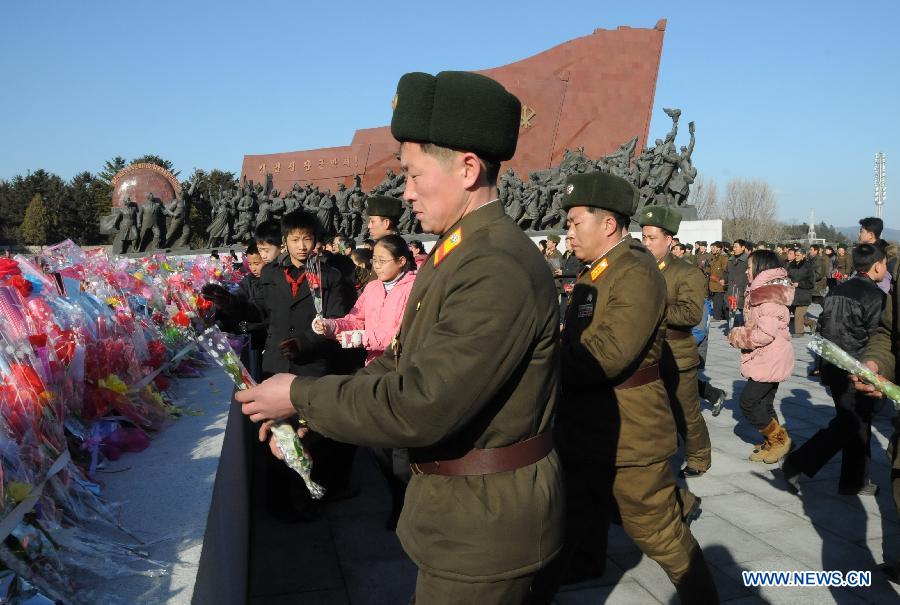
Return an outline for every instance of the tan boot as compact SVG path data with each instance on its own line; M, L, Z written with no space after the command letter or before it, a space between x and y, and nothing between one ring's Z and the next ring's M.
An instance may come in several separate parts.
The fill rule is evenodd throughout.
M790 452L792 441L785 428L776 423L777 429L769 438L770 445L763 458L763 462L767 464L773 464L778 462Z
M765 441L762 443L754 446L753 452L749 455L749 460L755 462L762 462L768 448L769 444Z
M767 426L760 430L760 432L765 438L764 442L754 447L753 453L749 457L749 461L759 462L763 461L766 456L771 445L771 436L776 431L779 426L777 422L773 418Z

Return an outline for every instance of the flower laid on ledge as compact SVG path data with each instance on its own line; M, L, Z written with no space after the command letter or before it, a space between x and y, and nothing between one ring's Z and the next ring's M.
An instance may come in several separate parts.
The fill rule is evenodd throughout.
M326 490L311 479L312 461L302 444L294 428L288 422L277 422L270 426L276 445L283 456L285 464L300 475L313 498L319 499L324 496ZM204 331L198 338L201 347L228 375L239 390L245 390L256 385L256 384L230 344L227 337L217 327L213 326Z
M900 387L892 382L880 376L862 363L848 354L834 343L816 334L807 346L809 350L818 355L828 362L839 368L857 376L880 391L893 402L895 408L900 412Z

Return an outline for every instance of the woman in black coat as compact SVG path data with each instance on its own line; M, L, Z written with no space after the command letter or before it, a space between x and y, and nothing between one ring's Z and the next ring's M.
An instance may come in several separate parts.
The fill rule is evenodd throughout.
M805 251L801 249L797 251L789 250L787 269L789 276L795 287L795 294L793 304L790 308L794 315L794 337L801 337L804 333L805 326L809 326L813 332L815 328L815 322L806 317L808 307L812 302L812 297L815 284L815 272L814 265L806 257Z

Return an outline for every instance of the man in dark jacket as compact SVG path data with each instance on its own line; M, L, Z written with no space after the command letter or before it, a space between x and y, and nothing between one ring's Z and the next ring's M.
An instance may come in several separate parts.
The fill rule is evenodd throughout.
M348 297L340 272L312 255L320 230L317 217L303 210L296 210L282 217L281 226L286 252L262 268L258 283L259 295L251 299L216 290L212 300L230 316L250 322L268 321L268 329L262 363L263 377L282 372L307 377L348 370L343 352L337 342L312 332L312 321L319 313L327 318L343 317L352 307L354 300ZM321 506L310 495L299 475L269 453L267 443L250 450L249 487L254 530L249 537L248 591L251 597L262 595L276 578L289 593L299 587L290 576L289 556L269 544L263 537L284 527L279 523L309 520L321 513ZM347 494L355 447L313 432L303 439L313 461L312 479L326 488L326 499L337 499Z
M743 315L744 295L747 285L747 261L751 246L746 240L738 239L732 245L732 255L728 261L726 276L729 301L730 305L732 296L734 299L735 311L734 326L743 326Z
M790 249L787 254L788 261L787 270L790 278L795 288L795 294L793 304L790 308L794 315L794 338L803 337L806 325L815 330L815 323L806 317L807 310L812 301L812 294L815 282L815 277L813 265L807 261L805 251L801 249L795 250Z
M570 235L566 235L566 250L563 255L562 268L556 272L556 278L558 286L562 291L560 307L560 318L564 317L566 308L568 303L568 298L572 291L577 278L586 265L576 257L572 249L572 243L573 237Z
M831 264L829 257L824 252L823 246L819 244L814 244L810 247L808 261L814 265L815 283L812 299L813 303L822 304L827 288L827 281L831 274L830 268Z
M843 495L877 495L877 487L868 478L873 400L853 388L848 373L824 361L821 372L823 384L829 387L836 409L836 415L826 428L820 430L802 446L787 456L783 465L784 476L792 490L799 493L799 476L801 472L811 478L836 454L842 451L841 468L838 490ZM877 284L887 273L884 253L872 244L860 244L853 249L854 266L857 272L853 278L837 286L825 300L819 322L819 332L855 358L859 357L866 347L871 334L878 328L886 297Z

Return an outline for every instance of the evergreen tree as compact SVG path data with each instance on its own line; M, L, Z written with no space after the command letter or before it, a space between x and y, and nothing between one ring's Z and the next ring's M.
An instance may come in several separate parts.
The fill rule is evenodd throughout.
M21 237L24 243L34 245L43 245L48 243L48 237L50 233L52 222L47 209L44 204L41 194L37 193L33 197L27 207L20 228Z
M57 201L61 199L66 192L66 184L60 177L44 170L40 169L25 176L18 175L11 180L0 182L0 222L3 226L3 238L9 242L16 243L21 241L19 228L23 220L26 209L36 193L40 194L49 212Z
M107 183L110 184L113 177L128 165L126 159L121 156L116 156L112 159L107 161L98 176L98 178Z
M141 163L148 163L155 164L164 168L177 177L180 173L180 171L175 171L173 163L157 155L149 154L134 159L129 164L131 165Z
M80 245L95 243L99 238L99 219L98 210L95 200L95 177L89 172L85 171L75 176L68 185L66 195L59 201L52 214L55 219L54 230L52 240L57 241L71 239Z

